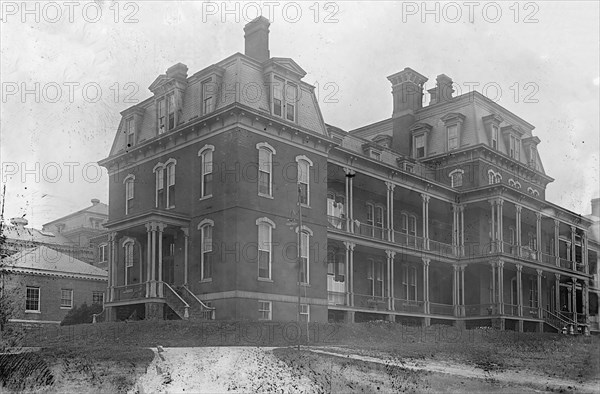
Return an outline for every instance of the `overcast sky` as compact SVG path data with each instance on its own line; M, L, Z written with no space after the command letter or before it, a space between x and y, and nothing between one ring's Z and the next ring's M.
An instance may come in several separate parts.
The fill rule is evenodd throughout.
M547 199L582 214L590 213L590 199L599 196L599 2L476 2L470 7L462 3L428 3L426 11L420 2L283 2L227 3L227 14L222 2L107 2L64 4L28 3L28 14L20 2L2 2L1 43L1 141L2 183L7 185L5 218L25 215L32 226L39 227L44 223L89 205L92 197L108 202L108 180L105 171L98 175L95 163L108 155L122 110L149 97L148 86L170 66L180 61L188 66L190 75L234 53L244 51L243 26L261 10L270 20L270 56L291 57L308 72L304 80L316 86L325 122L349 130L390 117L392 110L391 86L386 77L409 66L429 78L425 89L433 88L437 74L449 75L464 93L475 83L479 90L536 127L533 133L541 139L539 150L547 174L556 179L548 186Z

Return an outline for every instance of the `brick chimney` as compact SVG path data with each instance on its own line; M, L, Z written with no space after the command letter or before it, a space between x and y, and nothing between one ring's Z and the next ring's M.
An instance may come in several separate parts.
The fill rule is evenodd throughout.
M591 200L592 211L591 215L592 214L593 216L600 217L600 198L595 198Z
M24 218L20 217L16 217L18 218L11 218L10 220L11 224L15 226L20 229L22 229L26 226L28 225L28 220Z
M100 200L95 198L90 200L92 201L91 202L93 205L94 206L100 203Z
M166 73L166 77L175 79L179 81L186 81L187 79L187 74L188 68L185 64L179 63L177 63L167 69Z
M399 153L406 155L410 155L411 136L410 127L415 123L415 111L422 108L423 94L423 85L429 79L408 67L401 71L388 77L388 79L392 84L393 106L393 111L392 115L393 121L393 126L392 149Z
M262 16L260 16L245 25L244 29L245 35L244 34L245 42L245 55L249 56L262 63L270 58L268 34L269 36L269 28L270 24L269 20Z
M452 86L453 82L452 79L444 74L440 74L436 79L435 103L439 103L444 102L451 100L454 90Z

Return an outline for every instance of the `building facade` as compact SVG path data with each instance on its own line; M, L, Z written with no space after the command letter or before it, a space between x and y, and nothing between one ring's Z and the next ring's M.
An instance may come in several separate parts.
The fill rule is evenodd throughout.
M271 57L268 45L269 22L261 16L245 26L245 54L237 53L188 77L186 65L175 64L149 86L152 97L124 111L109 157L99 163L109 171L109 280L108 319L121 319L134 312L142 316L264 320L356 321L383 319L413 324L495 325L519 330L598 329L597 292L598 243L588 233L594 221L545 201L545 188L553 179L546 174L536 149L541 140L532 134L533 126L480 94L453 96L451 78L438 75L429 106L423 107L423 87L428 78L409 68L387 78L392 84L393 115L388 119L348 132L324 123L313 88L302 80L306 73L293 59Z

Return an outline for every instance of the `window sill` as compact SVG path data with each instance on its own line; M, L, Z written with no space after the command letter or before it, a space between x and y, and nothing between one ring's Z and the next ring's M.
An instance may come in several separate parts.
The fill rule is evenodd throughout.
M297 286L310 287L312 286L308 283L303 283L297 282Z
M41 314L41 311L27 310L25 310L25 313L28 314Z
M257 280L263 282L267 282L274 283L274 281L273 280L268 278L264 278L258 277Z
M60 309L63 310L68 310L72 309L72 305L71 307L62 307L61 305Z
M203 279L198 282L202 283L210 283L212 282L212 278L206 278L208 279Z
M312 206L302 203L301 202L301 207L304 208L310 209L311 207Z
M208 200L206 199L212 198L212 194L210 195L208 195L200 198L199 201Z
M258 193L258 196L261 197L267 198L269 199L273 199L275 198L271 195L266 194Z

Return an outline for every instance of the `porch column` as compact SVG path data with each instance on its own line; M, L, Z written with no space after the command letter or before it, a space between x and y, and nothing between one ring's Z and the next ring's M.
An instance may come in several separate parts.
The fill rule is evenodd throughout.
M575 226L571 226L571 253L572 269L576 271L576 241L575 243L576 228Z
M589 274L588 260L588 248L587 235L587 231L583 229L581 238L582 246L581 245L582 253L582 262L584 266L584 272L585 274Z
M158 248L158 297L164 297L163 288L163 282L162 284L163 279L162 274L163 252L162 248L163 232L165 225L161 223L157 224Z
M492 270L492 282L491 280L492 292L491 303L495 305L497 302L496 282L496 269L497 265L496 262L491 262Z
M500 260L499 262L498 260L498 284L499 292L498 290L499 298L499 312L500 314L504 314L504 293L503 284L504 282L503 277L504 279L503 271L504 261Z
M466 267L466 265L461 265L460 268L460 295L461 297L460 302L461 306L460 309L460 315L464 317L465 315L465 292L464 275Z
M147 252L146 265L147 269L146 282L146 292L145 290L146 297L150 297L150 291L152 276L151 277L152 268L151 264L152 258L152 230L153 226L150 222L146 224L147 236Z
M560 304L560 274L555 273L555 285L554 283L555 289L555 311L553 312L558 312L562 311L562 307Z
M151 249L152 255L151 262L150 297L156 297L156 239L156 223L152 222L150 225L151 227L151 245L152 243Z
M117 284L117 275L116 252L116 232L111 232L109 235L109 247L110 251L109 258L110 260L108 265L109 267L109 277L110 285L109 292L109 301L114 301L115 296L115 292L114 288Z
M423 235L424 249L429 250L429 231L428 222L429 208L428 210L429 204L430 196L423 193L421 194L422 200L422 205L423 227Z
M189 229L186 227L182 227L181 230L183 232L184 236L184 285L187 286L188 284L188 268L189 264L188 259L188 255L189 233Z
M422 258L423 264L423 291L424 309L424 313L429 314L430 312L429 289L429 271L430 259L426 258Z
M387 268L387 284L388 306L388 310L393 310L393 266L394 258L396 253L394 251L386 250L387 262L386 260Z
M490 241L490 254L491 252L495 252L498 250L496 246L496 233L497 229L496 224L496 200L490 200L491 210L491 221L490 236L491 234Z
M498 233L498 243L499 247L498 251L503 252L503 200L499 198L497 207L498 213L498 221L497 219L498 230L497 235Z
M576 295L576 285L577 279L574 277L571 278L572 282L571 284L572 308L571 310L573 314L573 319L576 323L577 322L577 318Z
M346 178L346 214L348 226L346 230L354 234L353 209L353 178L355 175L355 171L345 167L344 171Z
M388 213L388 240L394 243L394 228L393 224L394 208L394 190L396 185L390 182L386 182L388 193L388 207L387 205Z
M460 251L459 255L463 257L465 252L464 249L465 249L464 244L465 233L464 220L464 212L465 208L464 204L459 206L460 218L460 227L459 232L460 236L459 247Z
M520 264L516 264L517 274L517 306L518 316L523 316L523 310L522 289L522 265Z
M538 318L542 318L543 315L542 312L543 307L542 302L542 278L543 270L541 269L536 269L537 275L537 296L538 314Z
M536 257L537 261L541 262L542 260L541 252L542 248L541 244L542 240L541 225L542 214L540 212L536 212Z
M452 222L453 226L452 231L452 245L454 254L457 256L459 255L459 245L458 247L459 241L459 225L458 204L454 203L453 205L452 203L453 220Z
M554 222L554 246L555 260L556 266L560 266L559 254L559 230L560 224L559 220L555 219Z
M354 302L353 291L353 253L355 244L351 242L344 242L346 249L346 282L347 280L346 289L346 305L353 306Z
M584 316L585 314L586 321L587 323L589 312L589 283L587 279L586 278L583 282L582 289L582 302L583 300L582 309Z
M453 264L453 302L454 316L459 316L459 279L458 281L459 275L458 276L459 271L459 267L457 264Z
M520 258L522 254L521 248L522 246L522 240L521 236L522 230L521 218L522 214L522 206L517 204L515 204L516 214L516 236L515 234L516 239L517 253Z

